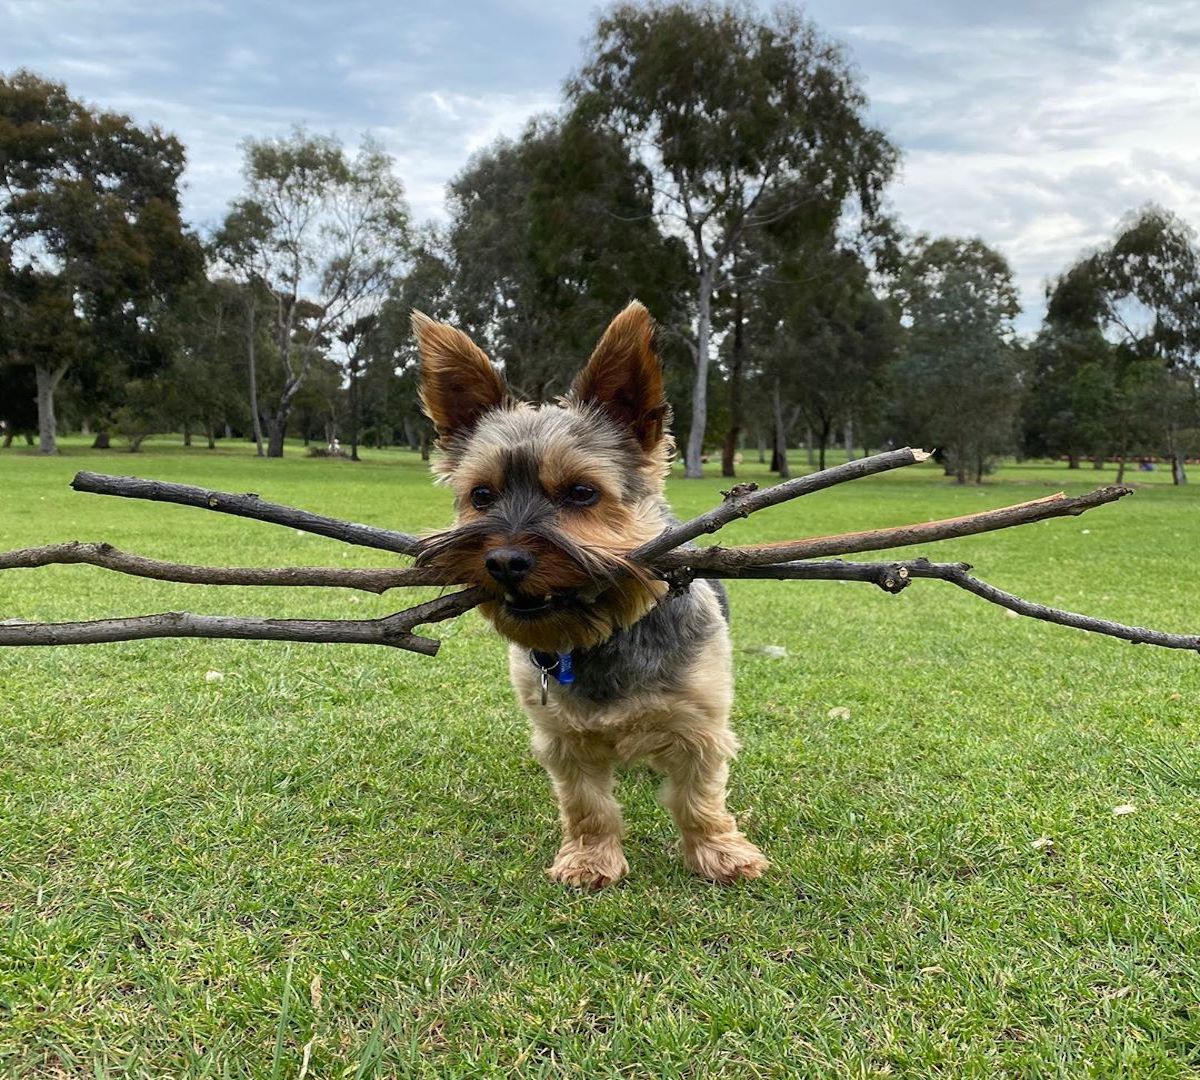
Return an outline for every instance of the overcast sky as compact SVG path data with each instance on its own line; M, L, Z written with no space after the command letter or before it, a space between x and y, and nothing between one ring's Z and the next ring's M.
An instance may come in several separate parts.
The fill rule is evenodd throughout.
M1063 0L865 0L814 0L806 9L823 30L846 44L870 96L873 117L903 150L903 170L890 199L909 229L979 236L1005 253L1014 266L1027 310L1021 328L1034 330L1040 318L1043 284L1085 248L1102 240L1127 210L1154 199L1200 226L1200 0L1145 3ZM211 225L240 187L240 139L282 133L297 123L353 141L370 130L395 157L417 218L441 215L443 186L474 152L501 134L517 134L529 114L557 106L562 79L578 65L597 5L573 0L501 0L452 4L297 0L288 4L194 0L0 0L0 72L24 66L67 83L74 95L175 132L189 148L185 209L195 225Z

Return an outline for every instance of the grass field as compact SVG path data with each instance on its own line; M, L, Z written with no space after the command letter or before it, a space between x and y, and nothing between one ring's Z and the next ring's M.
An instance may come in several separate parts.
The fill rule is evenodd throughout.
M632 876L619 887L593 896L565 891L542 876L557 844L555 809L507 686L503 646L474 614L444 628L437 660L377 648L242 642L157 642L0 652L0 1076L101 1076L356 1077L1198 1076L1200 1069L1200 657L1127 645L1017 618L937 582L919 582L899 597L849 583L737 583L732 588L741 756L732 776L731 807L775 865L764 880L726 890L684 871L650 771L634 767L622 780ZM68 445L61 459L0 453L0 550L69 538L104 539L150 556L223 563L380 565L382 555L283 529L175 507L73 494L66 484L78 467L239 489L351 519L411 529L446 524L449 504L410 453L372 454L360 465L301 457L256 462L242 446L210 452L153 444L138 457ZM983 578L1037 600L1166 629L1200 630L1200 486L1172 490L1159 472L1134 497L1086 516L926 547L928 555L972 561ZM83 566L0 574L0 618L54 620L171 610L363 618L409 601L340 591L219 589L139 581ZM1030 465L1005 469L986 487L954 488L930 466L859 482L756 515L721 536L762 540L939 517L1110 481L1113 473ZM688 515L715 503L722 481L672 482L676 510ZM761 645L785 646L784 660L754 652Z

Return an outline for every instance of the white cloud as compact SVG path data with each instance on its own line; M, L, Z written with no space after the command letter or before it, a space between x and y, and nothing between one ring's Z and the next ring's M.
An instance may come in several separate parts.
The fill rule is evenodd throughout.
M1200 5L1188 0L1130 6L1119 0L1062 0L1054 6L1022 0L1004 4L929 0L809 0L808 11L829 34L846 42L872 99L872 113L905 153L902 173L890 198L912 230L979 235L1009 256L1027 308L1023 329L1037 326L1044 282L1088 247L1102 241L1125 211L1153 198L1200 225ZM200 223L213 222L240 188L241 140L284 132L297 123L353 141L369 130L394 154L417 218L441 215L445 183L478 151L501 135L517 135L531 114L556 107L562 81L579 63L593 16L594 0L473 0L437 11L348 0L335 8L309 0L292 5L285 20L276 8L199 0L149 7L141 0L0 0L0 71L25 66L67 82L75 94L176 132L190 149L185 208Z

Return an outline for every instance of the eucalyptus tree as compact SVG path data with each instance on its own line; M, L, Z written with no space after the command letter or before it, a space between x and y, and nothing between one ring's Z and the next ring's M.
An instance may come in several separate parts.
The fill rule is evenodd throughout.
M186 161L182 144L156 127L140 127L123 115L99 111L71 97L64 86L23 70L0 78L0 312L5 323L4 348L7 361L34 368L41 452L56 453L55 391L68 372L82 363L111 366L162 358L146 341L154 334L159 313L170 304L176 291L199 271L199 246L183 227L179 210L179 180Z
M1186 483L1184 431L1196 426L1197 381L1200 377L1200 257L1193 228L1166 210L1152 204L1124 218L1113 241L1079 260L1055 283L1050 296L1047 322L1080 330L1091 328L1118 346L1117 357L1126 363L1147 362L1161 375L1158 408L1163 439L1175 484ZM1129 368L1121 373L1128 387L1117 399L1128 415L1139 413L1136 402L1145 400L1148 379L1142 372Z
M847 246L833 246L824 251L793 251L763 263L746 317L747 344L769 404L774 440L773 469L788 476L787 449L789 432L801 417L819 445L819 466L824 469L826 452L837 430L848 430L855 420L867 421L883 396L884 377L896 347L898 332L896 310L874 291L871 271L859 252Z
M568 85L568 96L579 115L616 133L647 172L653 185L653 214L665 232L682 237L689 251L693 329L689 344L695 362L690 423L685 454L686 476L700 477L707 418L714 298L727 284L739 250L753 232L788 216L799 222L816 209L831 206L863 222L874 217L880 192L895 168L896 152L883 134L866 121L866 99L841 48L821 35L796 7L780 6L767 16L743 3L669 3L617 4L599 18L588 61ZM791 198L771 198L786 190Z
M535 117L517 140L501 139L475 157L448 187L450 220L443 237L443 257L453 280L446 297L458 321L486 346L493 359L504 365L507 381L526 397L541 400L566 392L578 362L617 311L636 295L667 328L679 322L687 259L681 241L663 236L654 218L649 171L630 157L619 139L576 118Z
M245 147L245 195L234 203L214 239L213 250L220 268L247 283L260 286L269 297L273 341L280 374L268 403L252 402L252 412L265 418L268 438L267 456L281 457L292 404L320 353L319 343L381 304L401 268L409 244L409 216L400 180L394 175L392 159L370 138L351 159L336 139L297 130L288 137L249 141ZM247 365L255 367L253 328L247 331ZM249 380L257 397L257 372Z
M1022 393L1021 362L1013 322L1020 309L1011 269L1002 255L978 239L916 237L897 281L896 294L905 325L899 357L891 372L895 431L899 439L937 447L946 453L950 470L960 483L981 480L991 458L1011 448Z

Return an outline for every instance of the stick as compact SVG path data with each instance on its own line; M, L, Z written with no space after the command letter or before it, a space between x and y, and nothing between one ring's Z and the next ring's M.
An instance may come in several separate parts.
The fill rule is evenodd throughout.
M729 579L813 579L867 581L875 583L887 592L898 593L916 578L941 580L955 585L981 598L1022 615L1063 626L1120 638L1135 644L1149 644L1168 648L1200 651L1200 635L1174 634L1120 623L1049 607L1014 595L970 575L971 565L966 563L933 563L923 558L895 563L847 563L837 560L695 570L694 577Z
M373 568L289 567L285 568L219 567L171 563L122 551L109 544L71 541L36 548L24 549L0 554L0 569L33 568L56 564L87 564L143 578L191 584L261 586L315 586L351 588L376 593L403 586L436 585L450 584L444 578L428 570L407 567Z
M436 655L441 642L410 633L413 627L459 616L487 598L480 590L467 589L376 620L310 620L198 615L184 612L171 612L137 617L50 624L11 622L0 623L0 646L88 644L165 637L225 638L386 645L431 656Z
M906 447L865 458L858 459L761 490L755 485L739 485L726 494L723 503L701 515L668 529L630 553L629 559L645 564L653 563L661 555L703 534L715 532L733 520L746 517L753 512L845 482L926 461L932 455L922 450Z
M950 519L830 536L816 537L759 546L722 548L718 546L667 552L655 559L656 567L667 569L686 566L696 569L733 569L748 566L762 566L797 560L857 553L950 539L1008 528L1061 516L1075 516L1095 507L1113 502L1133 492L1125 486L1108 486L1082 496L1071 497L1060 493L1037 500Z
M264 501L255 493L234 494L185 485L132 477L113 476L81 471L72 480L71 488L81 492L180 504L263 521L325 536L347 543L415 556L421 547L419 538L409 534L323 516L288 506Z
M829 486L926 460L925 452L907 448L844 464L767 490L735 488L720 506L683 524L671 527L630 555L681 589L693 578L835 579L873 582L885 591L899 593L916 577L943 580L1021 615L1140 643L1200 651L1200 635L1169 634L1051 608L1012 595L971 576L967 563L932 563L923 558L889 563L804 562L817 557L883 549L977 534L1067 515L1077 515L1132 493L1128 487L1112 486L1073 498L1060 493L1029 502L945 520L750 547L673 550L737 518ZM0 645L77 644L156 637L223 637L384 644L433 656L440 643L411 634L412 627L461 615L487 598L486 590L471 587L378 620L279 620L170 613L132 618L57 624L0 623ZM336 586L379 592L398 586L448 584L431 571L407 568L259 568L209 567L165 562L123 552L107 544L75 542L0 554L0 569L67 563L86 563L154 579L207 584ZM413 554L421 548L414 536L319 516L256 498L152 481L79 473L72 484L77 490L193 505L311 531L356 544Z
M862 581L872 583L889 593L899 593L916 578L939 576L933 572L944 568L966 571L972 569L969 563L932 563L923 557L912 560L892 562L861 563L836 560L780 563L766 566L750 566L722 569L686 568L667 574L667 580L680 585L694 577L707 579L822 580Z
M1121 624L1107 620L1048 607L1016 596L971 576L964 571L938 567L935 572L928 575L954 584L977 596L1025 616L1069 627L1124 639L1134 644L1150 644L1167 648L1200 651L1200 635L1171 634L1146 628Z

